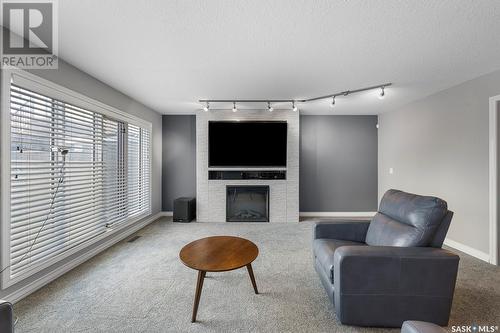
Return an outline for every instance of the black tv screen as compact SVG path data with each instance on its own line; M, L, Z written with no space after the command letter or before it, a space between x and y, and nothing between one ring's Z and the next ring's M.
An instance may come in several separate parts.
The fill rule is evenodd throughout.
M238 122L234 121L209 121L209 167L286 167L287 147L287 123L280 121L242 121Z

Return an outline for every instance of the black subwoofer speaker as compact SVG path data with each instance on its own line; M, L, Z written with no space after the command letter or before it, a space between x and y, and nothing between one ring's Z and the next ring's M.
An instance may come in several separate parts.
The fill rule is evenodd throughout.
M173 221L176 222L189 222L195 219L196 213L196 203L195 198L189 197L182 197L174 200Z

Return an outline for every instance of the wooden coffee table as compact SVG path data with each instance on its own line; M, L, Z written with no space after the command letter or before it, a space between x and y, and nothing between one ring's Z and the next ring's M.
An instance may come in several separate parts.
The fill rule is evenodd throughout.
M198 271L198 276L191 323L195 322L204 279L207 272L221 272L233 270L246 266L256 295L258 292L251 264L258 256L258 247L252 242L242 238L230 236L215 236L201 239L192 242L183 247L180 252L180 260L187 266Z

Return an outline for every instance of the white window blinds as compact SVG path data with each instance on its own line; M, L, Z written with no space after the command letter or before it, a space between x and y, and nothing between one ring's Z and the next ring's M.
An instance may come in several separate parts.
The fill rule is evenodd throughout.
M147 176L150 172L150 158L149 154L150 138L149 131L134 125L128 124L128 140L127 144L128 148L128 177L127 198L128 218L139 215L145 210L149 210L150 204L150 182Z
M68 251L108 231L110 226L140 218L150 213L150 129L126 123L93 111L87 110L15 85L11 83L10 98L11 133L10 238L10 277L23 275L61 257Z

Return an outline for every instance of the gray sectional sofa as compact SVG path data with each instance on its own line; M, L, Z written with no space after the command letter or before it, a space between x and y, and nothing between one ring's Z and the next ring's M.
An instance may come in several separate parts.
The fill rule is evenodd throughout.
M0 332L3 333L14 333L13 312L12 304L9 302L2 300L0 300Z
M388 190L382 198L378 212L370 222L317 222L314 227L313 238L314 265L322 283L334 305L337 318L344 324L363 326L401 327L404 320L416 320L430 322L440 325L447 325L453 297L459 261L459 257L451 252L441 248L453 215L447 208L447 203L439 198L412 194L396 190Z

